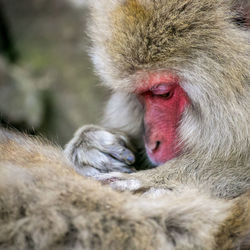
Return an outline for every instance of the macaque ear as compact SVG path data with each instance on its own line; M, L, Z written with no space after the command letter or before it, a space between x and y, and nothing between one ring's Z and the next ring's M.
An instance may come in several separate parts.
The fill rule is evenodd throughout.
M236 17L234 18L234 22L238 25L242 27L246 27L246 28L250 29L250 1L248 0L234 0L232 6L232 10L236 13Z

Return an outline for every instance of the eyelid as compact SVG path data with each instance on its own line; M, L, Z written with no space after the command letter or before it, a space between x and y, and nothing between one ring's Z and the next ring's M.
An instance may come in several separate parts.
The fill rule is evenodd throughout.
M173 89L173 84L166 84L162 83L158 85L151 88L151 92L155 95L161 95L165 94L169 92Z

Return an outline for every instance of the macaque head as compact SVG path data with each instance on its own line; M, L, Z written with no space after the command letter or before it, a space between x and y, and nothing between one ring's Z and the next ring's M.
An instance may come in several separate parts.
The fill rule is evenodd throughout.
M193 157L203 155L206 159L217 158L223 160L227 159L233 155L239 155L249 149L249 138L250 110L248 106L250 97L249 74L249 57L250 53L249 34L245 29L234 23L236 12L232 11L233 1L209 0L161 0L157 1L149 0L101 0L92 2L92 20L89 30L92 41L91 55L98 73L105 84L115 91L130 93L136 96L143 107L141 113L144 123L143 137L147 154L153 164L158 165L179 156L191 153Z

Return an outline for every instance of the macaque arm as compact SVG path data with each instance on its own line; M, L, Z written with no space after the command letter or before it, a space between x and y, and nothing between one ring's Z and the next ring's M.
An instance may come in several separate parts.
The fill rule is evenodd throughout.
M127 135L132 139L136 140L141 140L142 135L142 131L143 109L137 98L134 94L129 94L121 92L115 92L110 98L107 104L102 122L103 126L108 128L124 132Z
M101 173L111 172L113 171L129 173L134 171L133 165L135 161L135 156L138 146L136 142L141 141L140 139L142 126L142 109L135 96L119 92L112 95L107 105L102 123L102 126L90 125L81 127L75 134L71 141L66 146L64 151L66 155L74 165L76 170L81 174L89 176L95 176ZM132 146L132 141L135 144Z

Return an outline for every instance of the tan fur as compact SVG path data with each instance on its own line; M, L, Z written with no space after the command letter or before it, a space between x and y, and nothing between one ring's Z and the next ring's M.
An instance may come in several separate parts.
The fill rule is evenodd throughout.
M247 197L242 196L241 200L229 201L215 199L191 186L183 186L177 191L164 194L157 198L146 198L126 193L118 193L106 187L95 181L82 176L75 173L60 149L33 139L1 130L0 165L0 249L137 249L216 249L214 248L225 249L239 245L249 224L249 216L244 216L249 210L249 205L246 201ZM230 231L225 227L230 223ZM234 234L234 240L230 240ZM235 213L235 209L240 212Z
M232 207L231 214L229 217L223 224L218 235L217 234L218 245L222 245L225 249L230 249L233 243L234 244L239 244L240 248L244 249L248 247L249 247L249 242L244 246L244 240L241 244L240 242L242 238L246 238L249 240L249 224L244 222L250 221L250 213L249 215L250 203L249 196L247 195L244 197L247 199L240 199L236 202L236 206Z
M237 196L250 188L250 108L250 54L249 31L239 27L233 21L237 12L232 12L232 1L204 0L163 0L157 1L141 0L117 1L113 8L107 9L100 8L99 3L92 3L92 21L89 32L92 39L92 57L97 69L105 84L115 91L107 107L104 126L125 132L130 136L137 139L139 147L143 130L142 125L143 111L139 112L140 108L135 97L131 93L142 84L147 84L147 74L153 72L173 71L181 78L180 83L190 98L191 105L186 109L178 128L183 147L183 155L159 168L153 173L145 172L132 175L152 180L155 186L167 185L170 179L183 182L204 184L216 196L232 198ZM119 101L117 97L127 95ZM133 131L138 131L136 136Z
M237 249L250 248L250 207L249 200L250 178L250 132L249 128L250 120L250 56L249 33L233 23L234 14L231 10L231 1L209 0L100 0L92 2L92 17L89 32L93 42L91 54L97 70L104 83L114 91L113 96L108 104L104 123L106 128L95 126L86 126L80 129L72 140L65 148L65 157L61 150L45 143L5 131L0 131L0 248L7 249ZM186 109L179 126L179 134L184 146L182 155L154 169L128 174L117 173L99 174L114 171L126 172L132 164L146 166L128 158L134 151L137 157L142 146L143 126L143 110L133 92L142 84L142 78L146 79L143 84L147 84L148 73L165 70L176 73L181 79L180 83L190 99L191 105ZM93 180L77 174L73 168L82 174L90 175L116 189L129 192L119 193ZM135 144L137 151L130 147L125 132ZM116 161L109 154L115 155L120 160Z
M158 1L133 0L124 2L124 4L114 10L110 10L98 8L99 3L93 3L95 10L93 17L97 22L93 22L90 33L94 41L93 54L96 65L102 78L108 77L108 81L104 82L113 88L119 87L124 88L128 87L127 78L141 70L155 70L168 68L180 70L189 63L191 67L193 62L203 54L218 63L222 65L232 79L228 83L242 87L237 75L237 70L231 62L234 58L239 63L245 55L246 43L243 32L236 30L234 25L230 23L231 13L228 9L228 1L207 0L207 1L190 0L180 1L171 0L171 1L164 0ZM130 88L135 88L132 82ZM105 60L101 64L100 59Z

